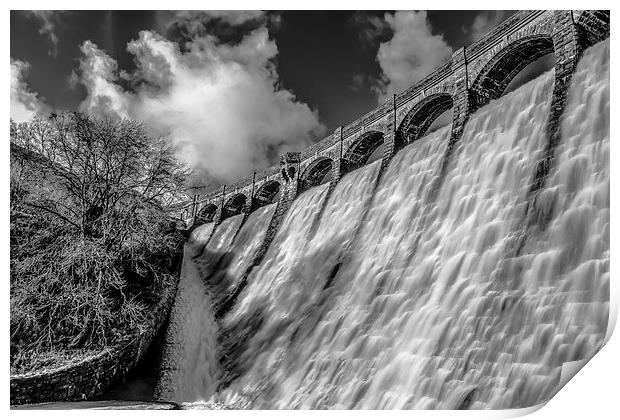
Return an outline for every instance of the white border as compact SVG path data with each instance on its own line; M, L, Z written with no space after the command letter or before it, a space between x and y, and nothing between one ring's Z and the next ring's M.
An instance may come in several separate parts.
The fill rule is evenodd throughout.
M617 334L614 334L600 352L548 403L538 409L480 412L410 411L281 411L251 411L181 412L175 416L228 418L248 417L257 418L308 418L317 416L328 419L390 416L400 418L471 418L475 419L513 417L530 413L530 419L598 419L617 418L620 398L618 394L619 385L616 376L620 373L619 364L620 353ZM315 9L357 9L362 10L391 9L407 9L454 10L463 8L484 10L497 8L510 9L612 9L611 72L611 116L615 115L613 110L617 96L616 81L615 18L618 12L611 1L525 1L515 2L477 1L460 2L454 1L394 1L382 2L363 0L353 2L318 0L310 2L295 2L279 0L207 2L181 0L172 2L158 0L146 2L140 5L133 2L110 0L105 2L59 1L50 2L26 0L8 2L9 8L21 10L38 9L165 9L261 9L274 10ZM0 234L4 239L2 252L5 293L5 316L2 328L5 339L2 351L6 376L2 384L2 393L6 402L5 409L9 410L9 367L8 363L9 323L9 228L8 224L9 202L9 154L2 154L2 208L6 217ZM111 415L130 418L144 414L130 411L46 411L44 415L53 418L86 416L96 418L106 418ZM614 326L617 319L619 291L620 286L615 261L612 257L610 270L611 290L610 325ZM10 52L10 23L8 10L3 14L4 48ZM616 148L612 140L611 151L611 185L619 185L614 163L618 163ZM618 238L615 220L612 215L611 230L611 249L617 249ZM39 417L42 412L10 411L11 416ZM618 194L611 188L611 209L618 209ZM5 115L9 115L8 86L5 81L5 101L3 107ZM611 139L618 131L618 120L611 118ZM172 416L171 412L151 412L149 416ZM4 145L8 150L8 138ZM5 74L10 77L5 67Z

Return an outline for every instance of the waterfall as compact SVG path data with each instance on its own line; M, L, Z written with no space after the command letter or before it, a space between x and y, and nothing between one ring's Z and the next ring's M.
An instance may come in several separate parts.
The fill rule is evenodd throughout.
M239 214L228 218L212 229L213 233L208 241L204 246L201 253L193 257L194 263L202 280L210 279L217 270L218 266L227 261L229 261L234 252L232 251L233 241L244 219L244 214Z
M330 379L322 373L340 369L343 358L340 350L325 348L328 340L333 339L340 343L354 338L355 324L348 325L347 317L363 323L368 311L368 301L358 300L357 296L376 293L375 287L370 288L349 273L353 270L363 272L370 278L375 278L377 273L370 267L360 267L362 258L358 259L359 245L350 251L352 259L345 262L326 289L330 265L325 268L323 264L332 258L344 237L352 235L349 215L361 215L379 166L377 161L342 178L331 197L332 205L328 208L341 211L325 211L316 234L308 248L311 264L300 265L302 275L290 276L288 282L282 276L277 284L266 286L265 292L274 297L273 309L282 319L283 306L291 311L284 319L289 320L290 326L271 329L277 332L279 336L267 336L263 346L251 346L247 352L253 363L244 376L227 390L227 398L240 387L245 395L253 384L261 384L260 397L273 396L268 400L258 401L257 407L296 408L325 407L322 403L332 391L331 386L321 383ZM410 220L404 220L404 224L395 218L396 204L406 202L413 205L402 214L409 218L421 202L415 198L433 180L433 168L438 173L449 132L447 128L432 134L418 143L418 147L405 149L393 159L366 216L367 221L357 241L373 248L365 248L369 254L389 261L394 250L400 247L399 243ZM345 295L352 298L353 302L343 302L340 295L345 288ZM331 243L326 255L316 251ZM292 303L285 305L276 298L283 296ZM367 235L369 223L375 226L373 235ZM366 369L357 369L357 374L366 375ZM404 183L395 183L396 178ZM340 312L335 316L334 310Z
M210 291L217 300L214 304L216 311L224 305L227 298L238 293L238 288L243 287L243 277L254 262L255 254L265 238L267 228L276 209L276 204L272 204L261 207L249 215L248 219L238 232L230 251L225 257L220 259L214 269L202 277L207 279Z
M214 223L206 223L199 226L193 230L191 235L188 241L188 247L190 250L192 256L196 256L201 254L205 246L209 240L214 228Z
M325 200L329 189L327 184L310 190L300 195L289 210L263 259L262 264L254 269L248 276L247 285L239 296L234 309L221 320L222 334L224 344L225 366L229 376L223 380L226 385L241 372L247 369L246 364L253 361L252 355L246 352L253 350L247 346L251 336L270 314L274 307L272 292L281 290L276 284L285 280L296 262L302 254L309 231Z
M171 310L169 326L167 331L160 377L156 390L156 399L168 401L193 401L206 399L216 391L221 369L218 364L217 325L213 315L213 306L205 285L191 257L191 252L188 245L185 251L181 276L174 304Z
M226 392L233 401L239 395L248 394L259 377L264 381L269 381L269 385L263 383L258 386L278 386L280 379L275 368L280 362L279 357L285 355L287 341L291 335L298 334L306 328L314 317L320 316L316 302L343 256L342 251L351 240L356 229L360 222L365 205L372 191L369 187L376 179L381 162L376 162L342 178L326 204L316 232L312 238L308 237L313 220L311 216L299 220L291 220L283 226L294 227L297 221L299 230L294 243L288 243L280 248L286 255L268 255L253 279L252 283L239 306L225 321L226 325L237 326L241 314L260 308L260 324L245 345L246 350L236 356L245 374ZM327 190L326 184L307 192L307 196L296 202L302 209L309 202L313 204L312 213L317 213ZM279 234L274 240L275 250L280 242L289 238ZM295 214L296 205L289 214Z
M205 252L199 258L208 258L208 254L214 252L225 252L229 250L232 245L233 240L243 220L243 214L239 214L226 219L215 228L209 241L205 247Z
M205 400L217 390L221 374L218 358L219 346L217 342L219 332L214 316L214 308L218 305L212 298L229 294L239 280L245 269L251 264L253 256L265 235L267 226L275 210L276 204L263 207L252 213L237 234L243 215L238 215L227 219L214 230L213 222L199 226L192 233L186 251L179 287L171 315L171 325L168 330L167 341L161 378L158 384L157 397L162 400L182 402ZM202 244L202 252L196 254ZM239 254L232 254L231 249L235 250ZM208 239L212 231L214 236Z
M212 319L197 333L218 335L219 343L208 342L221 354L221 363L208 359L219 373L217 392L212 385L195 398L246 408L333 408L392 409L519 408L545 402L557 391L562 363L592 356L601 346L606 333L609 303L609 40L586 50L573 77L551 170L542 191L530 195L538 160L544 156L547 140L545 129L552 99L554 76L552 71L477 110L468 120L461 138L450 152L446 167L442 167L450 134L449 127L431 133L399 151L379 179L379 161L347 174L332 189L326 184L306 191L294 200L259 266L251 267L249 260L259 245L274 209L257 210L235 236L242 219L229 218L216 228L199 261L215 251L234 254L206 271L213 296L230 293L248 269L247 283L214 331ZM512 240L518 232L526 232L520 247L515 251ZM204 305L203 294L196 295L185 305ZM188 388L195 377L188 373Z

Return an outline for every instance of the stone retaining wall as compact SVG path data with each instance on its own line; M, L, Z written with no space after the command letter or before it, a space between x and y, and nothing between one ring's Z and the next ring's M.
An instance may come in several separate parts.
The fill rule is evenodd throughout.
M145 330L110 349L105 350L92 356L83 359L60 367L10 376L10 405L38 403L53 401L82 400L88 399L100 394L108 387L124 376L129 370L135 366L142 357L167 318L177 289L177 283L175 283L153 310Z

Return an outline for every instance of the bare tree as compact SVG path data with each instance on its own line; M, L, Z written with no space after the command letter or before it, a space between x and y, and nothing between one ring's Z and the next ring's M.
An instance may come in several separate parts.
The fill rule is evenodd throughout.
M67 193L67 201L54 203L54 207L61 207L63 216L86 236L110 235L114 229L109 225L119 225L120 213L130 213L140 207L149 206L163 210L183 187L189 172L176 160L171 144L163 138L149 138L142 123L130 120L97 119L77 114L52 115L49 122L38 119L31 123L19 126L15 141L18 145L41 156L43 165ZM113 235L108 239L117 239Z
M65 113L19 125L11 123L11 360L18 352L74 348L98 348L138 327L150 304L157 300L157 294L172 281L172 258L179 251L182 241L165 211L183 187L189 172L175 157L173 148L165 138L151 138L142 123L130 120L99 119L75 113ZM18 357L18 362L25 366L29 363Z

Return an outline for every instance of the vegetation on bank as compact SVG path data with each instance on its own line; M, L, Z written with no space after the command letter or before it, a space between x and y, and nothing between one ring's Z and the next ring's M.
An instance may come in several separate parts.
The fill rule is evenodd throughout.
M140 331L151 308L174 282L176 257L182 248L183 239L177 231L166 210L182 187L188 174L183 165L176 160L171 146L164 138L151 138L141 123L129 120L98 119L75 113L66 113L17 125L11 120L10 247L10 344L11 373L21 373L55 365L96 352L119 343Z

